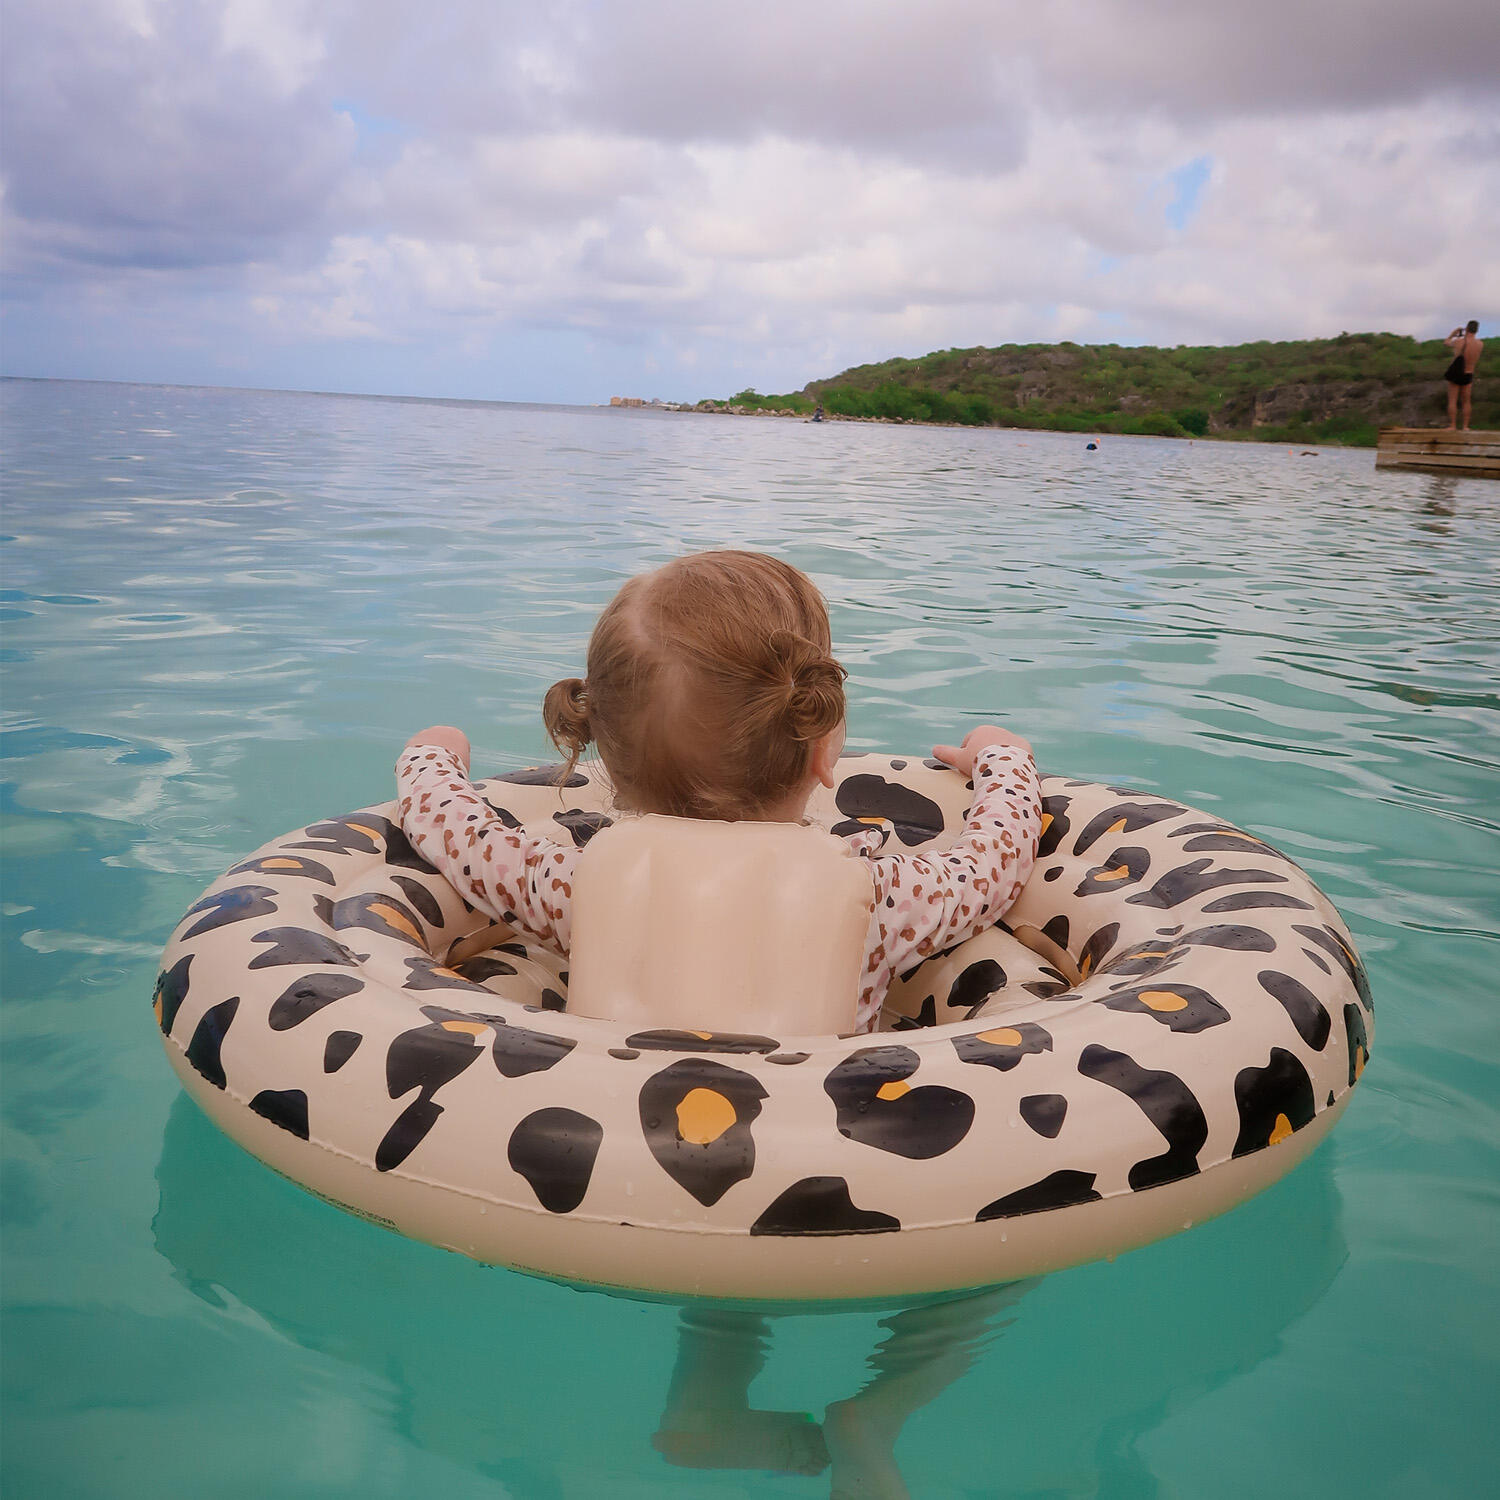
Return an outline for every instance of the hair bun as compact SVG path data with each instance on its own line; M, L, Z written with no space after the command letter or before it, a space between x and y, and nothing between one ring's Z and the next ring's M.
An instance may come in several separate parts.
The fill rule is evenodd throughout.
M567 771L571 772L573 766L593 738L590 716L588 688L585 680L574 677L556 682L546 692L543 705L543 722L550 739L559 750L569 757Z
M772 633L768 644L777 662L781 700L781 722L786 732L797 741L815 741L835 728L845 715L844 681L847 672L828 652L810 640L789 631L779 630Z

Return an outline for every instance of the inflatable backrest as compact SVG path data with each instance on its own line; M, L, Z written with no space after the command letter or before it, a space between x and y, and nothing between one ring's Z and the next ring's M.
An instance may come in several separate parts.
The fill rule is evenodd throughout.
M874 900L870 871L841 841L819 828L783 823L726 823L649 815L623 819L591 838L575 869L568 1008L571 1012L630 1025L788 1034L849 1033L854 1029L859 975Z

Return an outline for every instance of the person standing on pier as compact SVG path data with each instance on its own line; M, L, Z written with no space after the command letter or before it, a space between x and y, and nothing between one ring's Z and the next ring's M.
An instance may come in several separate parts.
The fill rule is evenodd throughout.
M1477 337L1478 321L1470 319L1466 327L1456 327L1444 342L1455 351L1455 357L1445 372L1444 378L1448 385L1448 430L1456 430L1460 398L1462 394L1462 430L1469 430L1471 416L1474 372L1484 346L1483 341Z

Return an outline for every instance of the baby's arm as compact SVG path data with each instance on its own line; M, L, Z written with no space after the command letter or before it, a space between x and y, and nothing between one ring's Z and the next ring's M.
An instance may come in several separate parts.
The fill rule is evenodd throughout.
M474 906L567 954L571 935L571 889L577 850L506 825L467 779L467 740L455 729L434 730L414 736L397 760L398 818L412 845Z
M860 1003L859 1029L872 1028L891 979L928 956L953 946L994 924L1016 899L1032 870L1041 833L1041 786L1029 744L1006 731L973 732L962 747L937 747L942 757L973 777L975 792L961 836L947 849L924 855L901 855L872 859L876 885L875 926Z

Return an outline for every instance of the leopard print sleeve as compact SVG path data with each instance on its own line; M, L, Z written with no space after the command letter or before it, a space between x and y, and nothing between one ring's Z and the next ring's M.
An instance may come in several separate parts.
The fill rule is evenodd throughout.
M571 896L578 849L526 834L524 830L507 826L468 780L462 763L452 751L434 745L416 745L403 752L397 763L397 806L400 825L413 845L473 905L566 955L571 938Z
M960 838L947 849L921 855L899 855L870 858L877 893L859 1002L858 1030L872 1030L892 979L934 953L947 949L994 924L1017 898L1033 866L1041 833L1041 785L1032 756L1016 746L989 746L976 759L973 776L975 795Z

